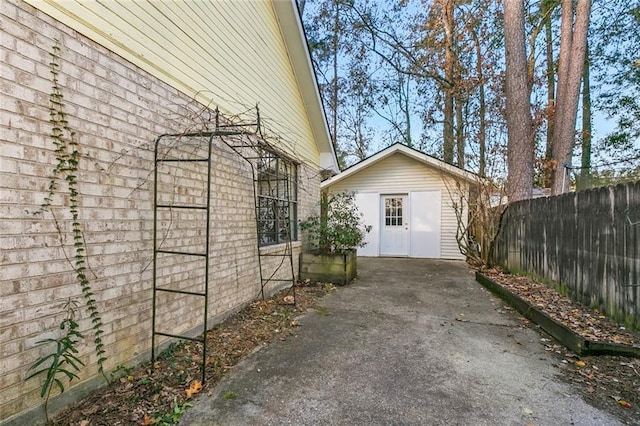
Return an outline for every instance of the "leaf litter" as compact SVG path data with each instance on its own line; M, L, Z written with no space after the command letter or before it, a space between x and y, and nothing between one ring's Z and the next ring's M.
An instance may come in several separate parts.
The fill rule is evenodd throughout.
M207 332L206 384L201 382L202 345L198 342L185 341L174 344L158 356L154 364L147 362L134 368L119 367L116 372L120 374L107 386L97 390L58 414L52 421L52 425L69 426L167 425L175 424L184 410L191 405L189 401L198 393L208 393L218 381L245 357L260 347L277 340L285 340L294 335L301 324L296 318L317 305L317 300L335 288L330 284L304 282L295 285L295 300L290 289L284 290L270 298L253 302Z
M626 424L640 425L640 359L620 356L578 356L549 338L542 337L540 341L547 351L556 355L559 359L560 377L575 386L585 400L594 406L612 413ZM597 309L591 309L566 297L547 285L536 281L530 277L512 275L493 269L482 271L483 274L525 300L552 318L560 322L581 336L592 341L611 343L640 347L640 332L628 330L605 315ZM503 305L499 310L512 311L510 307ZM532 325L528 320L525 324Z

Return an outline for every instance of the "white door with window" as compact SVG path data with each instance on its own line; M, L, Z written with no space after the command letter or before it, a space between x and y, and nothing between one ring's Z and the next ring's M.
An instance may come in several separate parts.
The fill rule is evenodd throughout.
M408 199L407 195L383 195L381 198L381 221L380 244L380 255L387 256L408 256L409 244L409 212Z

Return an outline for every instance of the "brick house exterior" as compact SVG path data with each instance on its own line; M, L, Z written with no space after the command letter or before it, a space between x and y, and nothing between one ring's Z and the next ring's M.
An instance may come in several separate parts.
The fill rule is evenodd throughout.
M0 174L0 422L23 424L43 419L38 379L25 380L29 367L48 350L36 341L55 336L64 314L61 307L69 298L83 303L82 292L68 259L72 254L68 190L61 182L51 205L60 225L58 230L50 213L35 215L45 198L56 159L49 120L52 47L59 45L59 82L69 123L75 134L81 156L78 167L79 217L86 242L90 281L103 320L107 370L148 360L151 344L154 140L160 135L210 128L213 107L218 106L231 117L258 103L274 143L297 165L297 218L306 217L318 200L321 171L337 169L307 52L295 51L291 39L306 49L298 21L290 19L294 4L286 2L252 2L272 12L255 11L254 20L264 19L271 35L281 40L274 44L281 57L291 61L282 65L282 84L288 89L287 95L270 97L262 109L264 88L249 79L237 99L218 98L215 91L205 94L206 80L191 79L192 92L171 79L148 64L153 61L141 54L139 63L131 52L119 51L81 26L76 27L47 9L41 11L36 1L4 0L0 15L2 36ZM260 289L253 184L249 164L221 142L216 140L213 150L211 256L209 317L213 323L258 297ZM89 316L83 306L78 311L80 327L87 337L80 345L80 357L85 364L73 386L49 404L52 412L100 384ZM201 191L202 172L188 169L174 175L173 184L159 189L171 197ZM177 332L186 332L199 324L191 302L185 299L159 314L168 324L180 318ZM200 236L201 218L175 217L184 238ZM171 274L182 274L185 281L195 277L187 262L166 265ZM303 110L286 123L276 114L292 105ZM240 24L236 33L227 34L237 44L246 39ZM222 67L211 71L222 76L236 72ZM277 243L259 250L283 250ZM293 242L294 250L299 251L300 242Z

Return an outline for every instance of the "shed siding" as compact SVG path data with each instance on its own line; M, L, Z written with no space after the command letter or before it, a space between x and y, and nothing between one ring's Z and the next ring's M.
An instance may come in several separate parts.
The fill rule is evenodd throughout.
M332 193L347 191L356 191L361 193L372 192L377 192L381 194L406 193L416 191L440 190L442 195L441 220L441 257L449 259L465 259L458 247L456 240L457 221L453 201L458 198L458 191L454 180L447 174L429 167L402 154L395 154L354 174L332 185L329 190ZM467 215L465 207L462 217L466 219ZM466 184L462 183L464 191L468 191Z
M268 129L278 128L276 135L290 154L318 166L319 154L298 85L271 2L263 1L164 2L150 1L105 2L89 1L25 0L30 4L100 44L180 91L206 105L217 106L228 115L240 114L259 103L264 126Z

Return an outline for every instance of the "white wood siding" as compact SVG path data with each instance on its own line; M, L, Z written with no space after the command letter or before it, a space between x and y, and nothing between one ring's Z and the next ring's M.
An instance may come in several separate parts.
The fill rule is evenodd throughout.
M259 104L263 124L288 152L317 166L319 162L319 154L300 91L271 1L166 1L132 0L124 1L108 0L99 2L94 0L25 0L30 4L55 18L186 94L209 106L219 106L224 113L231 115L241 114Z
M420 162L401 154L395 154L356 173L332 185L329 189L330 194L345 191L355 191L359 193L398 194L420 191L440 190L442 195L441 216L441 257L447 259L465 259L460 252L456 239L456 234L458 223L453 203L460 203L460 194L454 180L443 172L431 168ZM461 191L468 191L467 183L461 182ZM466 224L467 212L467 206L464 207L463 217Z

